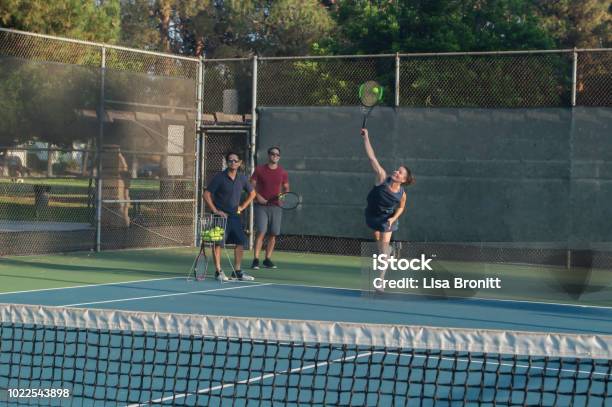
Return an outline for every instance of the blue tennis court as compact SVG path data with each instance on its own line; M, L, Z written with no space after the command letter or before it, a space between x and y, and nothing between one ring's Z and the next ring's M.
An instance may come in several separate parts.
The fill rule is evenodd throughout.
M315 287L295 284L231 282L222 285L210 278L202 282L188 281L182 277L83 286L61 289L48 289L0 294L0 302L86 308L117 309L129 311L159 312L247 317L337 321L388 324L418 325L482 329L506 329L528 331L612 334L612 308L471 298L441 298L413 295L400 295L381 298L363 295L360 290L331 287Z
M71 383L71 399L47 399L51 405L259 405L488 405L607 405L611 396L612 363L606 359L551 357L537 353L538 340L557 333L596 334L608 341L612 332L612 308L473 298L438 298L415 295L368 296L356 289L267 282L233 282L221 284L213 279L197 282L177 276L151 279L2 293L1 303L44 305L45 309L27 306L34 319L59 307L78 314L65 316L68 328L49 327L24 319L23 323L3 327L1 378L5 387L57 388ZM502 330L485 337L493 342L502 338L517 347L523 339L511 340L506 332L520 331L539 332L523 342L533 345L536 355L492 352L485 345L480 352L456 344L453 350L435 348L445 335L471 335L470 330L477 336L488 330ZM370 345L359 344L360 335L354 335L355 326L393 337L394 326L428 327L433 349L425 347L379 346L374 332ZM159 323L144 323L153 315L162 321L178 319L168 325L177 330L160 328ZM292 320L304 331L301 321L308 321L311 333L295 336ZM139 322L126 331L113 323L117 318ZM220 331L208 335L207 329L197 330L202 319ZM243 322L269 321L255 329L242 328ZM234 331L255 334L255 339L231 335ZM321 336L332 339L329 343L307 340ZM287 333L275 329L273 320ZM220 320L205 316L223 315ZM81 317L84 325L73 323ZM191 329L205 334L192 335Z

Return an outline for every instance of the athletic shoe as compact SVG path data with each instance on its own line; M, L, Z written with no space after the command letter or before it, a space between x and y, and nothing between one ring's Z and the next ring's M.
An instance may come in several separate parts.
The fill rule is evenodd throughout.
M226 282L230 280L226 276L223 271L219 271L215 273L215 279L222 282Z
M232 278L243 281L251 281L255 280L255 278L239 270L232 273Z
M269 259L267 257L263 262L263 266L267 268L271 268L274 269L278 267Z
M259 259L253 259L253 261L251 267L252 269L256 269L256 270L260 268L259 261Z

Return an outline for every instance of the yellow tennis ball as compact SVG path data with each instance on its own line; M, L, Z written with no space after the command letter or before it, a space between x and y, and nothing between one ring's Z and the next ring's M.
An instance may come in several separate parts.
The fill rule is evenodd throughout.
M380 92L379 87L374 87L372 90L372 91L374 94L378 94Z

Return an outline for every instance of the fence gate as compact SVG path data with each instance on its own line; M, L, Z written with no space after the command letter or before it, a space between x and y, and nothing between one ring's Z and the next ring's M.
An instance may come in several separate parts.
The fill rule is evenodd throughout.
M203 193L213 176L227 167L225 157L228 152L233 152L238 153L243 162L241 170L245 175L250 176L252 169L249 164L250 162L250 146L251 128L250 124L230 125L217 125L205 125L200 128L200 137L199 137L201 156L199 156L201 173L198 195L198 207L199 219L206 213L210 212L209 208L205 205L203 198ZM251 236L252 227L250 210L242 212L242 222L245 227L245 232L247 236Z

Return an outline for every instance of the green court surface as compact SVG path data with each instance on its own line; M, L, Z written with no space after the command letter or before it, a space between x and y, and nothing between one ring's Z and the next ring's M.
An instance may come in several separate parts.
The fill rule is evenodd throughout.
M0 292L9 292L101 284L186 276L198 251L193 248L110 251L97 253L85 252L39 256L20 256L0 258L0 277L3 283ZM479 279L499 277L503 287L499 289L438 289L396 290L397 294L428 295L447 297L464 297L612 307L612 286L611 271L604 269L567 269L559 267L528 265L446 261L437 261L432 272L423 272L423 277ZM268 283L358 289L363 289L367 284L369 260L363 260L358 257L287 252L277 252L274 256L278 269L250 270L251 253L246 251L241 268L256 277L257 282ZM227 275L232 270L225 255L222 263Z

